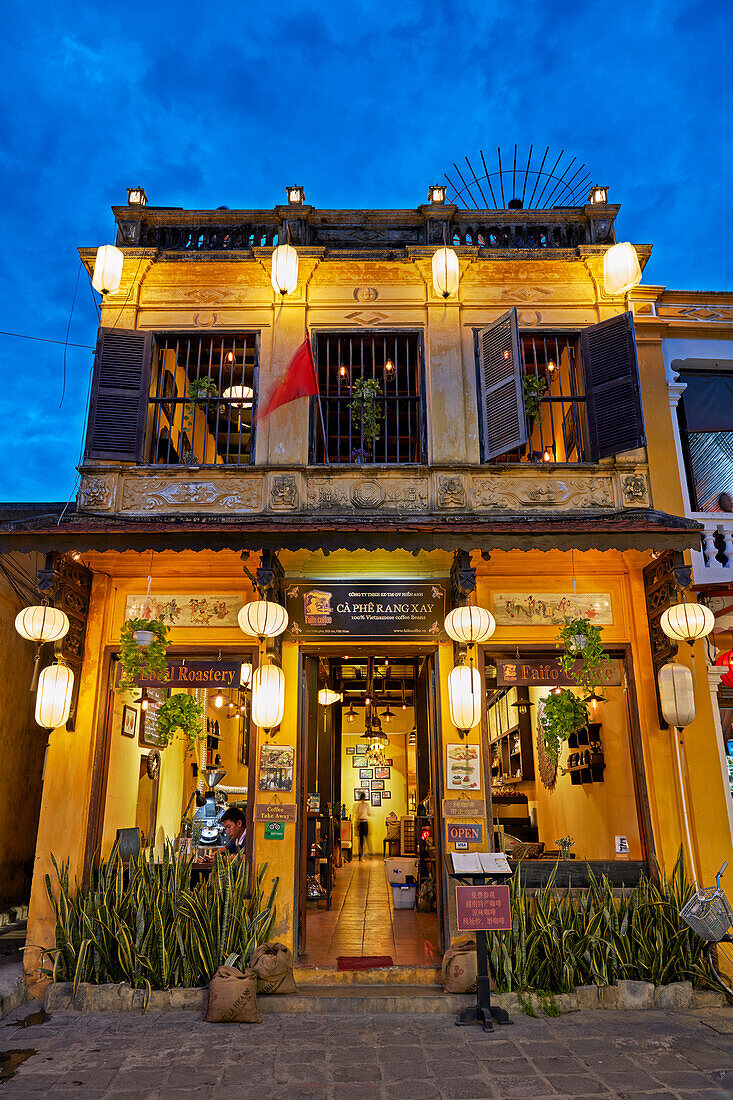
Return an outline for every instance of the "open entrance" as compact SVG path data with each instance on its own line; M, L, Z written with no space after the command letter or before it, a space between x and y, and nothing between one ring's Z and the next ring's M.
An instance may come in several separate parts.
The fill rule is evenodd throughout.
M300 911L298 943L301 960L308 965L336 966L339 958L347 958L355 969L362 960L379 955L397 965L431 966L440 964L441 840L436 818L436 723L434 654L370 652L345 655L317 653L303 656L302 789L301 843L299 873Z

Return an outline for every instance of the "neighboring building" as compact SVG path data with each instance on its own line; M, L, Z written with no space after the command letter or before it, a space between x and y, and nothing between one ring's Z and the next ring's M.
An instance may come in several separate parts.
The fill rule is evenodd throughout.
M672 573L700 543L699 524L684 515L661 349L666 330L641 287L627 302L603 292L603 255L615 239L616 206L601 204L546 210L463 211L437 202L413 210L321 211L300 202L268 211L186 211L133 204L113 209L125 261L122 286L104 300L77 509L55 521L4 529L0 549L48 551L61 574L72 551L91 588L74 729L52 732L45 777L28 942L51 943L53 930L43 883L52 852L81 876L124 828L137 826L150 844L175 836L197 782L179 741L167 748L154 783L145 778L154 707L115 692L115 658L124 617L149 602L172 622L170 658L258 663L257 646L237 628L236 611L260 589L287 605L291 623L281 639L286 715L274 735L249 727L247 692L231 689L226 723L207 694L211 760L218 754L234 796L247 804L249 855L279 878L277 936L307 956L307 880L318 871L306 798L350 806L362 784L369 783L374 846L380 851L385 816L411 817L422 804L435 845L438 903L436 942L443 947L455 929L454 901L441 856L455 847L455 823L478 824L483 848L492 820L536 855L571 834L577 857L628 883L645 867L671 866L685 837L673 740L660 721L654 671L662 659L658 615L677 596ZM581 745L574 770L555 772L538 746L537 717L557 655L558 621L578 608L601 626L614 671L595 716L592 771ZM702 645L677 656L697 668L697 719L685 732L691 851L697 874L707 882L731 849L729 809ZM456 655L442 628L445 610L469 597L494 612L498 628L479 656L486 694L481 725L462 738L451 721L447 683ZM306 335L312 340L321 398L293 402L254 424L252 411L276 383ZM383 776L360 774L367 696L394 712ZM297 288L279 302L269 281L272 248L288 236L300 255ZM445 238L454 244L461 265L458 295L445 300L434 293L430 262ZM373 444L355 401L361 379L378 381L379 432ZM272 805L283 806L284 837L267 826ZM321 706L316 693L327 682L344 702ZM554 863L530 860L526 870L541 882ZM517 688L506 665L525 666ZM80 250L90 269L96 252ZM651 247L636 246L643 264Z

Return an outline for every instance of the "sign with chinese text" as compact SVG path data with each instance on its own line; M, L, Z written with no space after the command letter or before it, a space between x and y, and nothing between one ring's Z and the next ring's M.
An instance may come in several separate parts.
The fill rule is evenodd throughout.
M483 842L483 825L477 823L455 822L450 822L447 826L447 839L449 843L467 842L473 844L478 844Z
M479 818L484 819L486 815L485 810L485 801L477 799L443 799L443 816L447 818Z
M160 686L164 684L171 687L216 687L224 690L239 689L241 662L219 661L191 661L168 663L169 680L163 682L156 678L138 679L137 683L141 686Z
M458 932L495 931L506 931L511 930L510 888L506 885L458 886L456 888L457 926Z
M349 581L310 580L289 584L286 590L286 607L289 617L288 633L292 637L377 637L381 639L392 637L424 635L441 636L447 605L448 581L443 579L431 581L365 581L355 578Z
M533 659L496 659L497 677L497 687L505 687L517 685L528 686L578 686L576 682L561 669L558 659ZM607 660L599 670L599 686L619 686L622 682L620 662L616 660ZM577 669L581 667L581 661L577 661Z

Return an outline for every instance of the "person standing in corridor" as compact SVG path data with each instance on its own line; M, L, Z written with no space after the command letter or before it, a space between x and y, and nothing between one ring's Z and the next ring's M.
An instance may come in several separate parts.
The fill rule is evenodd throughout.
M365 839L368 847L368 819L370 815L370 804L366 797L366 792L359 792L354 809L354 818L356 826L359 844L359 850L358 861L362 860Z

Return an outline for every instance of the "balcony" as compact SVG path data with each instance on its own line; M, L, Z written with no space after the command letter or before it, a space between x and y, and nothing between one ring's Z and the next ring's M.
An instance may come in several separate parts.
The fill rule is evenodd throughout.
M691 551L691 557L693 568L693 583L697 585L728 584L733 583L733 516L723 518L720 513L713 516L708 513L692 513L692 517L702 523L704 529L702 533L703 547L702 552Z

